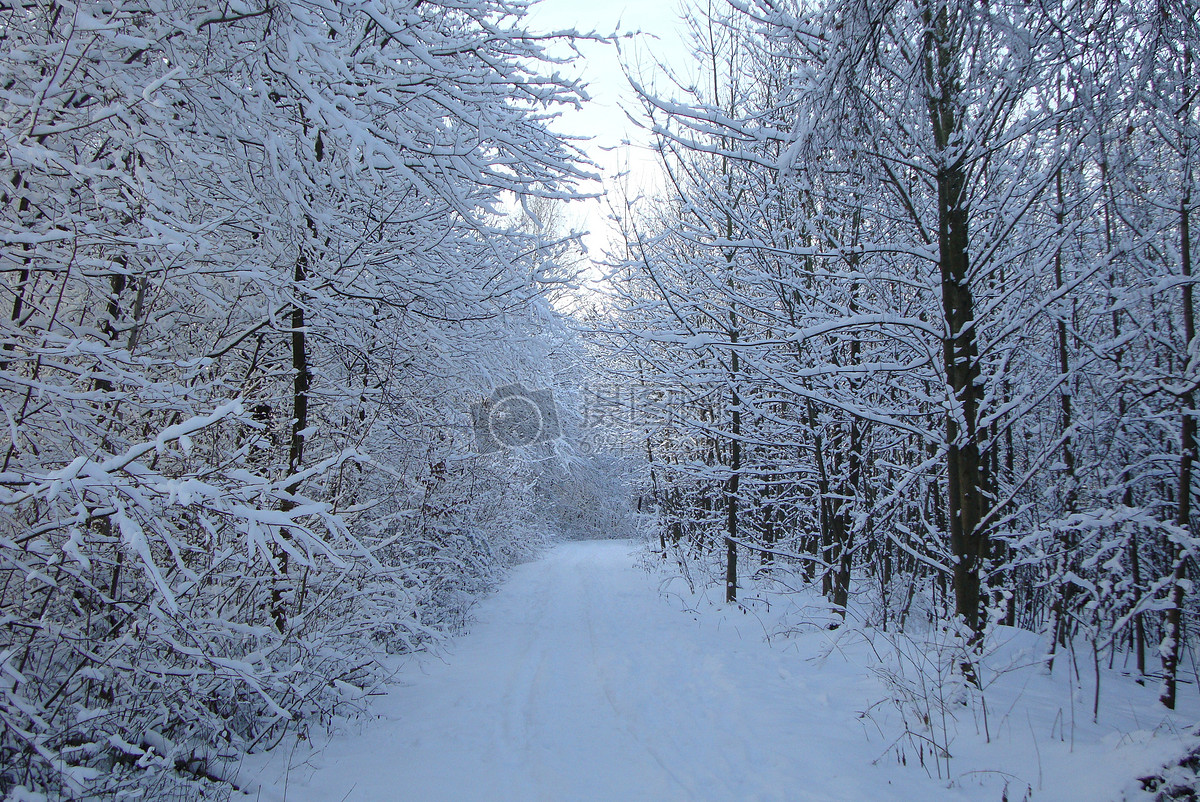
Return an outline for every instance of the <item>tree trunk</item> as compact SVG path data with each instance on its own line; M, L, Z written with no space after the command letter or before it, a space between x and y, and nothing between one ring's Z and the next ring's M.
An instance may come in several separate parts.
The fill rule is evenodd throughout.
M738 535L738 494L740 482L741 458L741 420L740 399L735 386L731 386L732 402L730 456L730 475L728 483L727 504L726 571L725 578L727 602L735 602L737 597L737 548L736 539ZM739 362L735 349L731 356L732 380L736 380ZM737 343L737 332L735 328L731 333L731 343Z
M1164 681L1160 702L1169 709L1175 708L1178 663L1182 636L1182 613L1188 551L1182 542L1176 541L1173 546L1173 573L1169 607L1166 612L1165 633L1162 648L1162 666ZM1191 537L1190 515L1192 475L1196 454L1197 439L1193 392L1189 391L1182 396L1180 460L1178 478L1178 492L1175 524L1180 531L1179 538ZM1183 320L1188 354L1193 353L1195 330L1189 223L1190 192L1186 190L1180 206L1180 220ZM1190 175L1185 173L1185 187L1190 187Z
M843 622L846 616L852 563L852 550L854 534L852 508L852 500L857 489L861 465L860 453L861 447L861 424L856 416L850 423L849 446L847 457L847 470L842 482L843 491L838 500L839 508L836 515L836 524L834 532L839 538L835 545L836 557L832 566L833 582L831 601Z
M987 536L980 526L985 506L981 477L978 408L984 389L980 386L973 299L969 283L968 217L965 166L950 144L962 135L961 98L953 33L947 7L927 12L926 70L929 87L938 94L929 98L929 114L939 157L943 162L937 165L939 263L944 321L946 329L943 351L945 376L954 402L947 412L947 461L949 517L956 613L962 617L968 628L978 635L982 628L980 568L987 553Z
M290 434L287 475L292 478L298 473L302 464L308 418L308 402L311 379L307 353L304 310L298 299L292 308L290 341L293 378L293 413ZM282 633L286 631L288 618L287 603L289 556L286 550L278 546L273 550L279 572L271 592L271 616L277 630ZM295 292L299 294L306 277L307 256L302 255L297 259L294 271ZM284 499L280 505L283 512L290 511L294 506L290 500ZM290 495L299 489L299 481L294 481L285 488ZM285 529L280 536L290 538L290 533Z
M1068 375L1070 368L1067 329L1066 321L1060 318L1057 322L1057 345L1060 373L1063 382L1060 392L1060 413L1061 419L1063 472L1066 482L1063 504L1064 511L1069 515L1076 512L1076 477L1074 452L1072 446L1072 395ZM1074 592L1072 585L1061 579L1071 567L1070 559L1075 543L1065 527L1057 537L1059 553L1056 563L1054 596L1051 606L1052 619L1051 638L1047 668L1052 672L1058 644L1065 646L1072 633L1068 617ZM1064 194L1061 166L1056 172L1056 192L1057 206L1054 217L1060 231L1064 222ZM1062 247L1056 249L1054 264L1056 290L1061 291L1064 284L1062 264Z

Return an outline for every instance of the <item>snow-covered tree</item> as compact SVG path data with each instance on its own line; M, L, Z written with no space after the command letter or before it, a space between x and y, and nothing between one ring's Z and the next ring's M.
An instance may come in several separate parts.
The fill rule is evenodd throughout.
M266 746L287 726L353 703L382 649L413 648L454 616L464 593L521 550L533 516L519 493L528 480L519 467L471 457L467 409L496 384L544 374L531 336L553 316L543 297L560 277L536 253L539 240L504 221L501 207L513 193L562 199L582 172L577 150L547 129L557 106L579 103L579 87L547 74L543 43L523 28L523 6L497 2L195 3L21 3L0 9L0 125L5 177L0 216L0 260L11 305L0 345L0 401L7 421L0 495L0 787L101 794L181 770L199 779L216 771L211 754Z

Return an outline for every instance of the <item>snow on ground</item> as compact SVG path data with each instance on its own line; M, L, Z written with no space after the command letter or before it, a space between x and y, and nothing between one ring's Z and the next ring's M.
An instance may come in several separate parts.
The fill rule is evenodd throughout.
M1000 634L983 673L983 693L936 681L939 654L870 630L829 632L817 626L794 628L787 637L766 637L797 614L794 599L744 612L680 590L681 583L639 568L638 546L625 540L563 543L538 561L517 567L505 585L476 608L477 625L441 657L411 656L399 667L396 685L372 707L378 717L331 736L287 743L242 765L242 787L264 802L336 802L340 800L821 800L1110 800L1194 742L1187 730L1200 714L1196 685L1185 686L1180 712L1170 715L1155 703L1155 692L1102 667L1100 724L1092 724L1091 655L1076 654L1081 681L1061 661L1052 678L1033 664L1037 639L1012 630ZM933 759L946 745L951 758Z

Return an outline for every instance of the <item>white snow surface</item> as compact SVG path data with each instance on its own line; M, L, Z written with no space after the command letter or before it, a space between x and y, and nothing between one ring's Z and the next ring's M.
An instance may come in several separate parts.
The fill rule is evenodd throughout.
M1091 655L1078 654L1079 679L1062 662L1051 677L1035 659L1037 638L1014 630L999 633L982 673L983 691L961 692L926 729L908 709L911 735L906 735L895 689L880 678L906 661L895 656L913 645L867 629L795 627L799 602L750 605L749 613L687 592L683 583L639 567L639 546L626 540L559 544L542 559L515 568L506 584L478 605L475 625L440 656L412 655L398 662L396 683L370 706L375 718L345 725L333 735L290 741L241 765L240 785L262 802L336 802L340 800L815 800L1114 800L1136 788L1135 777L1148 774L1195 742L1188 727L1200 713L1195 685L1182 686L1180 710L1169 714L1154 702L1156 692L1102 666L1100 722L1092 723ZM939 776L926 748L924 768L917 755L923 739L948 743L951 757Z

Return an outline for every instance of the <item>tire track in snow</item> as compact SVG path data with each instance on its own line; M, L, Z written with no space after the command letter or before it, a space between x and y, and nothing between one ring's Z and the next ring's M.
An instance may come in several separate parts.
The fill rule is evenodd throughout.
M585 613L591 650L591 661L607 703L618 720L622 728L637 745L648 753L667 776L684 792L687 799L695 798L695 788L676 772L646 738L639 734L633 720L625 709L617 704L611 678L604 670L605 661L600 658L600 651L597 646L594 611L597 605L594 589L594 579L581 570L580 579L589 603L585 606Z
M511 667L502 686L504 691L500 699L500 716L502 738L494 746L498 760L524 766L524 776L536 775L536 764L528 760L532 743L529 710L539 670L546 657L543 651L536 662L532 658L544 636L547 614L551 604L552 588L544 584L537 584L533 602L524 612L524 618L515 628L523 635L508 653L495 655L497 666L509 662ZM537 778L533 776L534 781L527 786L532 790L537 788Z

